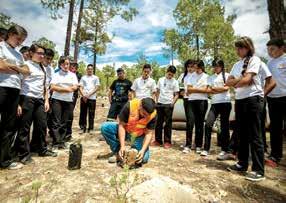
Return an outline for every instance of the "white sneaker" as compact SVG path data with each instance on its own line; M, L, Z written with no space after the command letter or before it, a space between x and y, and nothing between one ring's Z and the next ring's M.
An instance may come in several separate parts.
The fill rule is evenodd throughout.
M201 153L201 148L199 147L196 148L196 153L199 154Z
M21 169L23 166L24 165L19 163L13 162L6 168L9 170L14 170Z
M205 151L205 150L201 152L200 155L203 156L207 156L208 155L208 151Z
M184 147L183 151L181 152L186 153L184 154L190 153L191 149L188 147Z

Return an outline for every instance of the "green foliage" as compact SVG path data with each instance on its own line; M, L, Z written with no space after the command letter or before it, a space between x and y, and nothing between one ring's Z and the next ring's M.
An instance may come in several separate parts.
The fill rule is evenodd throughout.
M87 64L86 64L82 61L81 61L77 64L79 65L78 70L78 72L82 75L84 75L86 71Z
M50 11L50 15L52 19L55 19L62 18L62 16L59 12L59 10L64 8L69 2L69 0L41 0L41 5L42 3L43 8L48 9Z
M36 191L35 192L35 202L37 203L38 198L39 194L39 190L42 185L42 183L38 181L36 181L32 183L32 190Z
M233 31L232 22L236 19L234 15L224 18L225 10L218 0L179 0L177 5L173 13L178 29L167 29L164 33L164 42L177 54L180 61L184 61L191 58L196 58L196 54L199 52L200 59L207 60L211 58L221 58L225 61L226 67L230 67L230 64L233 64L236 59L236 56L234 51L233 44L236 38ZM199 45L199 50L197 48Z
M135 185L139 183L139 176L136 172L134 175L135 176L131 176L130 170L128 166L124 166L123 171L123 173L119 174L117 174L111 178L109 182L111 187L115 190L116 196L115 198L117 202L127 202L127 195L131 188L135 186Z
M9 27L12 27L10 26L15 25L15 23L11 21L11 17L6 15L2 13L0 13L0 27L2 28L9 29Z
M111 21L115 16L119 16L123 18L123 19L127 21L131 21L139 12L134 8L128 7L130 0L89 0L88 8L84 10L82 22L82 26L80 31L81 33L79 39L82 48L83 48L87 51L92 51L94 54L94 65L96 65L96 59L97 55L101 55L106 54L107 44L112 42L112 37L108 35L106 29L107 23Z

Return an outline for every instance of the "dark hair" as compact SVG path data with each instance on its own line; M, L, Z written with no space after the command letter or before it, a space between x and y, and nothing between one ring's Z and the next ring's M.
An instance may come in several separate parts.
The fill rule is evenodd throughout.
M246 69L249 63L250 59L254 54L255 53L255 49L253 43L253 42L250 37L245 36L240 38L235 42L235 47L240 48L245 48L249 50L246 57L244 61L243 68L244 69Z
M124 72L125 72L123 68L118 68L116 71L117 73Z
M189 65L194 65L194 60L190 59L188 59L184 64L184 75L181 82L185 81L184 80L184 79L188 73L188 70L187 69Z
M141 101L142 107L144 110L150 114L154 112L155 108L155 103L153 99L151 98L143 98Z
M73 62L69 65L76 68L77 70L79 66L78 64L79 63Z
M45 55L48 56L49 56L53 58L55 54L53 50L49 48L47 48L45 52Z
M152 70L151 65L149 64L145 64L143 67L143 71L144 69L148 69Z
M275 38L277 39L272 39L268 41L266 45L269 46L276 46L280 48L281 48L286 45L285 44L285 43L283 39L281 39Z
M7 29L3 28L0 28L0 37L5 40L6 38L7 40L7 33L8 33Z
M39 49L43 49L45 53L45 48L44 47L37 44L32 44L29 49L29 51L34 53Z
M205 71L205 65L203 61L204 60L197 60L197 62L196 60L194 64L196 64L198 68L202 69L204 73Z
M89 64L88 63L87 68L89 67L93 67L93 64Z
M217 67L218 66L222 68L222 75L224 83L226 82L225 74L225 70L224 61L220 59L216 59L212 61L212 65L213 67Z
M69 60L71 59L67 56L61 56L58 61L58 66L60 66L67 60L71 61Z
M20 47L22 48L18 51L21 51L19 52L23 54L24 53L30 51L29 49L31 48L27 46L22 46L24 47Z
M7 36L6 39L8 39L9 35L13 34L22 36L26 38L27 36L27 31L25 30L26 29L18 25L14 25L10 27L7 32Z
M174 74L176 73L176 67L172 65L171 65L167 68L167 72L170 72Z

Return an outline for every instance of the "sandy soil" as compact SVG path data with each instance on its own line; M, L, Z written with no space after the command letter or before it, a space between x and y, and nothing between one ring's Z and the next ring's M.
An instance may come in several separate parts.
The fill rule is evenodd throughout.
M13 171L3 170L0 171L0 202L36 202L37 187L39 188L37 202L118 202L116 188L110 184L110 178L119 176L126 173L122 169L113 164L107 163L107 160L97 160L97 155L110 152L108 146L103 142L98 140L100 136L99 127L104 120L107 112L107 101L102 100L97 103L96 120L96 132L92 135L78 135L78 106L75 114L73 141L81 141L83 148L82 169L71 171L67 169L68 155L68 150L59 151L58 157L54 158L45 158L34 156L35 163L23 167L22 169ZM186 155L181 153L180 145L184 144L185 137L185 133L180 131L173 131L173 140L174 144L173 148L168 150L156 147L151 148L151 161L143 167L129 172L130 177L137 177L136 185L155 177L159 176L168 177L180 184L185 185L191 188L193 192L197 194L201 202L286 202L286 164L285 159L277 169L266 167L266 180L258 183L253 183L246 180L242 175L228 172L225 167L236 162L232 161L220 162L216 160L216 156L219 152L219 148L215 146L215 138L212 148L211 155L206 158L202 158L193 152ZM180 198L176 200L171 202L180 202Z

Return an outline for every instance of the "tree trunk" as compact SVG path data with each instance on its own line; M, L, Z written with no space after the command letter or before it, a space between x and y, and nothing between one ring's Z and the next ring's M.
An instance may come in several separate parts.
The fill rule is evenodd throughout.
M171 64L174 65L174 50L175 49L171 48Z
M76 32L74 48L74 62L77 62L78 58L79 51L79 47L80 43L79 44L80 36L80 32L81 24L83 13L84 0L80 0L80 4L79 13L77 25Z
M70 0L69 8L69 12L67 28L66 37L65 47L64 54L66 56L68 56L70 51L70 45L72 29L73 15L74 10L75 0Z
M94 75L96 71L97 55L95 50L94 49L94 54L93 67Z
M285 0L267 0L268 4L268 8L270 23L269 33L270 35L270 39L277 38L286 39L286 5Z
M199 43L199 37L197 33L196 36L196 42L197 56L197 60L199 60L200 56Z

